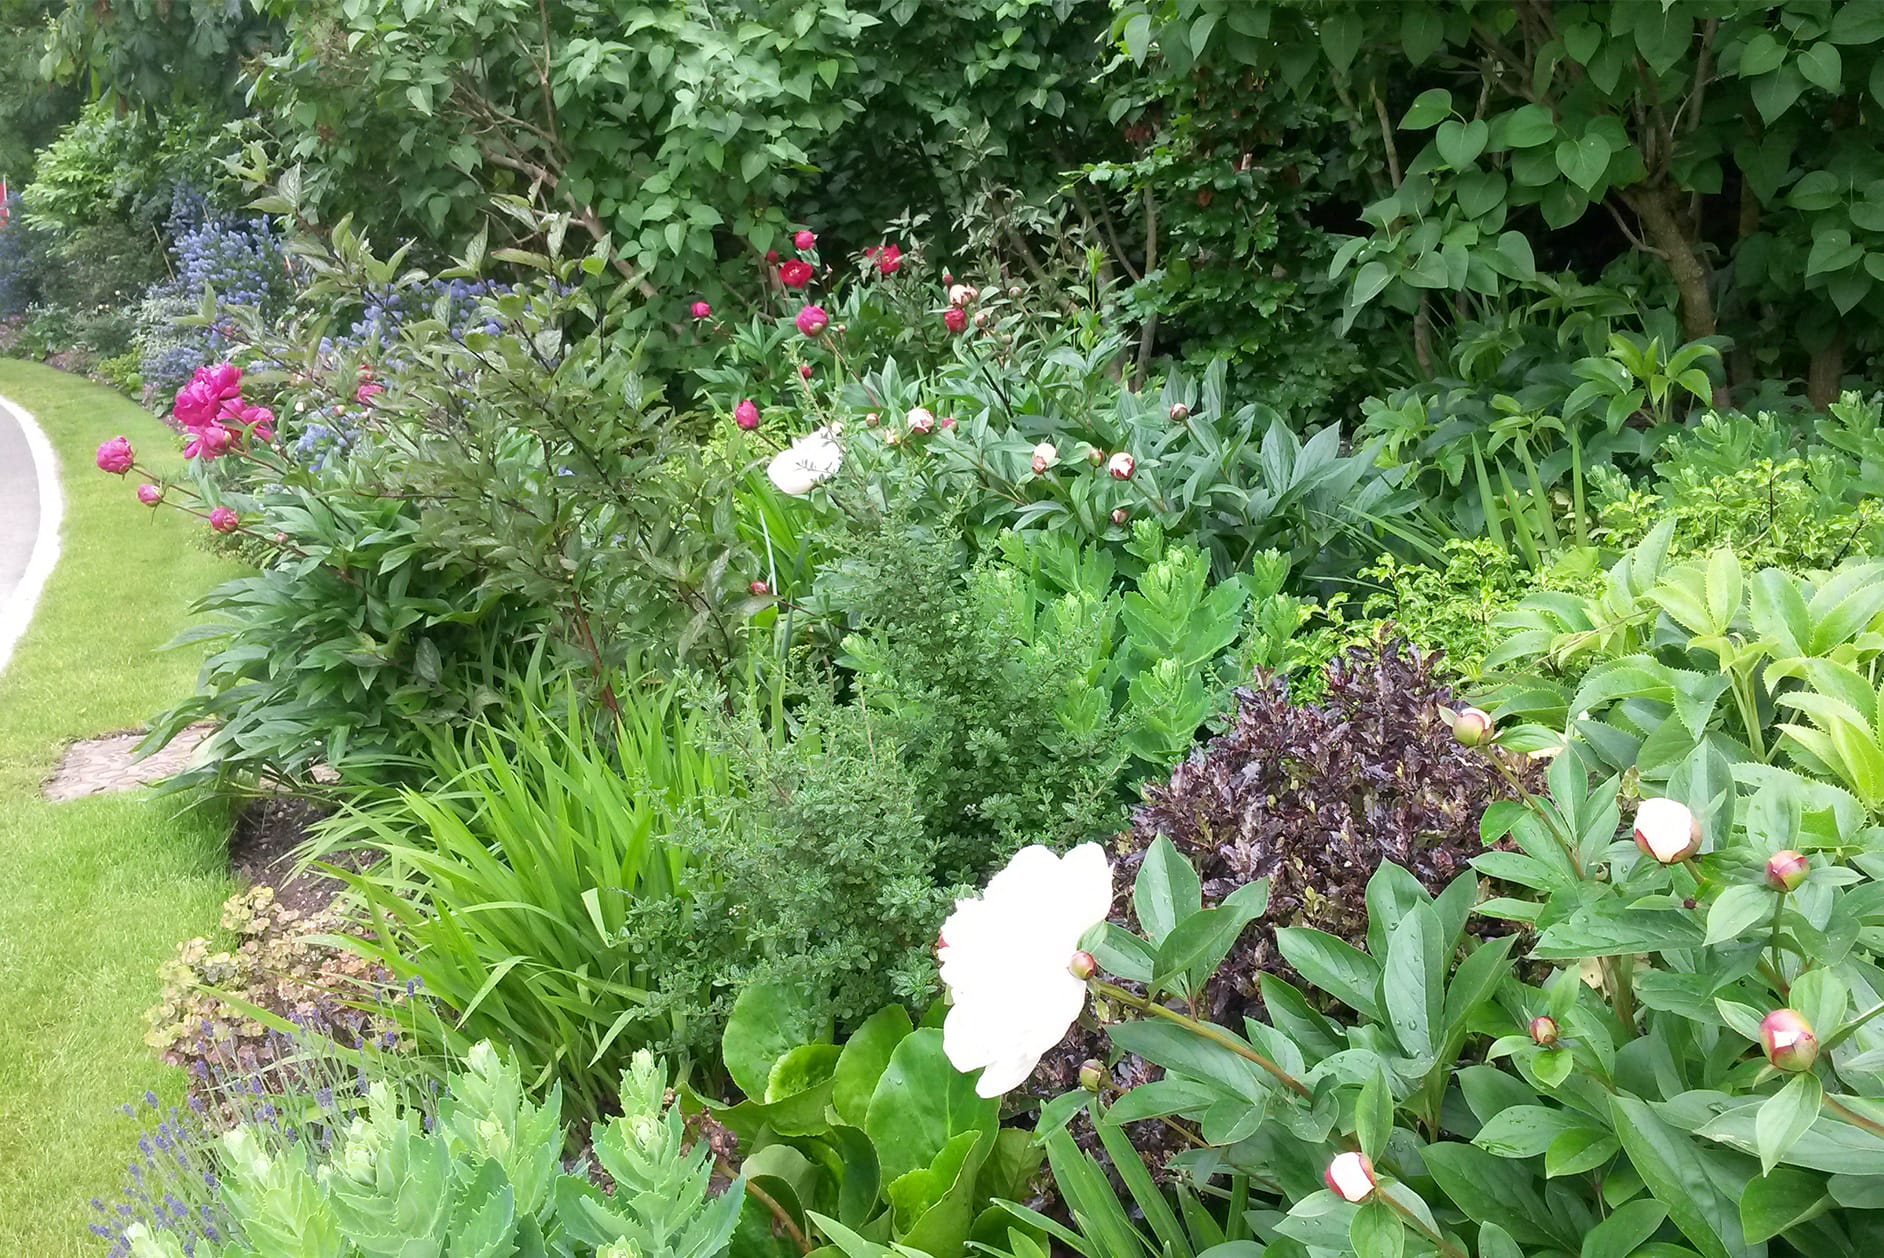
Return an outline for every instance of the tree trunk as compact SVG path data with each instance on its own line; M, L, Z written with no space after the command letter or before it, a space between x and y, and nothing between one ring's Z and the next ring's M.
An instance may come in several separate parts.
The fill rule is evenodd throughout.
M1822 410L1838 398L1844 363L1845 338L1843 332L1835 332L1830 342L1812 355L1808 371L1807 384L1808 401L1814 408Z
M1671 191L1666 185L1657 184L1624 191L1624 198L1640 219L1648 243L1661 254L1676 284L1679 296L1679 314L1684 337L1691 341L1714 335L1717 325L1709 284L1709 273L1694 245L1682 229L1671 204Z

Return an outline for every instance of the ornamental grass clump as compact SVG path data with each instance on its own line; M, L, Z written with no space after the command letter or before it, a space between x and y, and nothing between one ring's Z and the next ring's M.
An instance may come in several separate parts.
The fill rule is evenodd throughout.
M1217 904L1243 884L1268 877L1271 895L1263 926L1241 938L1211 996L1210 1017L1235 1023L1252 1003L1261 971L1288 972L1274 948L1273 927L1306 924L1354 942L1366 937L1366 881L1383 862L1397 863L1435 892L1456 877L1482 849L1478 820L1488 804L1511 793L1489 756L1463 747L1438 714L1459 706L1437 672L1440 657L1394 640L1351 649L1325 666L1326 692L1313 704L1291 703L1287 676L1260 672L1252 686L1237 691L1237 709L1222 732L1202 745L1162 783L1145 787L1145 803L1134 811L1127 868L1134 868L1157 836L1167 836L1199 870L1206 904ZM1509 760L1501 761L1512 774L1525 771Z

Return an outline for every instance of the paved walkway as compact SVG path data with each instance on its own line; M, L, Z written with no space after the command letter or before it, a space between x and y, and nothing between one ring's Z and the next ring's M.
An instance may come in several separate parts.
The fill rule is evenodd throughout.
M56 559L60 505L50 449L24 412L0 397L0 669L4 668L15 642L25 630L40 591Z

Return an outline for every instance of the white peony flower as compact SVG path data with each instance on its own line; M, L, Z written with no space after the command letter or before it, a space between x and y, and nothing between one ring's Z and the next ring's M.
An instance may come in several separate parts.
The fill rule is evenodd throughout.
M997 1097L1024 1082L1046 1052L1059 1043L1084 1006L1086 986L1071 970L1082 934L1107 917L1112 899L1112 870L1101 847L1087 842L1062 858L1040 845L1020 850L977 898L958 900L938 939L939 970L953 1002L944 1022L944 1050L950 1062L963 1073L983 1070L975 1088L982 1097Z
M1643 852L1662 864L1674 864L1691 856L1700 848L1702 836L1700 823L1687 806L1676 800L1656 797L1642 800L1637 809L1633 831L1635 842Z
M1031 452L1031 469L1037 474L1041 474L1058 462L1057 448L1050 442L1043 441L1037 444Z
M819 483L836 473L842 461L842 452L832 427L825 427L799 438L771 459L766 474L781 492L795 496L805 496Z

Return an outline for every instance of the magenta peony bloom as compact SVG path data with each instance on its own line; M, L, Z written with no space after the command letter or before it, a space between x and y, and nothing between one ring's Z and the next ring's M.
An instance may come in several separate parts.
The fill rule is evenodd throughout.
M879 248L873 256L879 273L886 276L893 274L900 269L902 253L899 247L892 243Z
M246 406L243 410L241 417L249 432L256 440L265 442L271 440L274 434L275 416L271 409L263 406Z
M355 394L355 400L360 403L369 403L372 398L384 392L384 386L370 380L360 384L357 388Z
M760 421L760 413L755 403L750 399L742 399L734 409L734 416L735 422L739 428L749 431L758 428Z
M123 476L133 467L135 460L134 451L127 437L118 435L101 444L97 449L95 457L96 466L107 473Z
M952 306L944 312L943 320L948 330L952 333L960 333L967 327L968 321L967 313L959 307Z
M802 251L814 248L816 244L817 238L813 232L807 229L801 229L793 235L793 244L795 248Z
M794 259L779 264L778 277L782 285L790 289L800 289L806 286L814 273L813 268L810 264L798 259Z
M139 486L136 492L138 500L146 506L156 506L163 500L163 489L154 483L144 483Z
M183 452L186 459L202 458L210 461L227 452L234 441L235 434L229 429L213 422L193 430Z
M710 304L703 300L695 300L690 307L690 315L697 321L709 319L712 312Z
M813 304L807 304L798 313L795 319L796 326L805 336L812 337L819 335L828 325L830 317L823 307Z
M211 528L218 533L227 534L235 532L239 526L239 517L233 509L225 506L218 506L211 510L207 519Z

